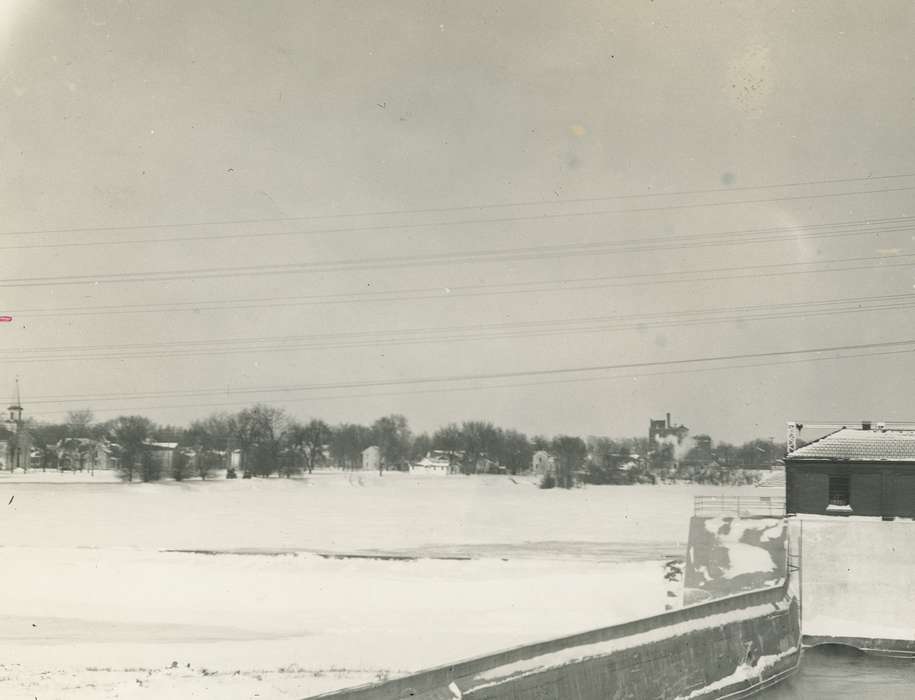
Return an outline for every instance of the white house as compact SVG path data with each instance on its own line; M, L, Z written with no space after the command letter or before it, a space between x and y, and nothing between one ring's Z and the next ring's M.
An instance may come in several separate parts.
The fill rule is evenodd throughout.
M542 449L533 454L532 459L532 472L536 475L544 475L548 473L555 473L555 458L550 454Z
M446 453L439 451L433 451L428 453L423 459L413 465L413 470L418 473L443 474L448 474L450 470L450 460Z
M375 446L371 446L364 449L362 453L362 466L363 470L380 470L381 466L381 456L379 447Z
M62 438L54 447L54 452L56 456L58 467L75 471L85 469L111 469L116 466L117 460L112 454L110 445L102 441L85 438Z

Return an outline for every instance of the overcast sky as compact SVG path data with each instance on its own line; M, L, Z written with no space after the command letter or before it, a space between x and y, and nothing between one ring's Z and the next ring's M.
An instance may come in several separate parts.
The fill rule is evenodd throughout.
M91 407L100 419L130 412L172 424L265 400L304 418L368 422L385 413L404 413L418 431L466 419L484 419L531 433L644 435L650 418L665 415L718 439L783 438L785 420L915 419L912 343L811 355L754 355L915 339L912 319L915 152L912 3L433 2L0 1L0 312L15 319L0 325L0 391L6 396L19 375L27 415L58 420L67 409ZM684 365L683 360L723 356L737 358Z

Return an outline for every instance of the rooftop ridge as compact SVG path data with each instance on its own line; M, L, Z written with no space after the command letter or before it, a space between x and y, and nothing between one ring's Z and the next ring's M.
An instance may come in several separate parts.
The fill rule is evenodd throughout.
M843 427L793 451L786 456L786 461L824 460L862 462L908 462L915 463L915 429Z

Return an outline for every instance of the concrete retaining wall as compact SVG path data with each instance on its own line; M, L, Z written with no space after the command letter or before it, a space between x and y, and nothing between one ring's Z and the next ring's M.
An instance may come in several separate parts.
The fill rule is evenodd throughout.
M853 518L798 516L791 519L791 537L801 558L802 630L808 644L838 642L862 649L915 654L915 609L912 605L912 573L915 569L915 523L911 520L883 521L877 518Z
M316 697L341 700L449 700L466 697L481 700L672 700L679 697L694 700L746 697L794 672L799 661L800 632L797 600L789 577L781 586L726 598L619 625L501 652L373 685L330 693Z
M747 518L695 516L691 519L684 582L684 603L689 605L717 598L779 585L785 581L787 574L787 530L785 519L781 517L751 517Z

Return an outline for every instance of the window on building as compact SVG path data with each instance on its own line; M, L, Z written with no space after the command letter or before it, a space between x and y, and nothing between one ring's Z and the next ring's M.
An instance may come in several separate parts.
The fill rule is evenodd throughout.
M829 506L840 507L850 507L850 480L848 476L829 476Z

